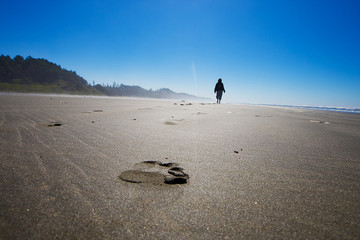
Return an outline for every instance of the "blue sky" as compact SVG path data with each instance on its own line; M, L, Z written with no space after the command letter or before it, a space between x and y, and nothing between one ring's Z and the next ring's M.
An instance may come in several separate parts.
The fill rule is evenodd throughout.
M141 86L147 89L169 88L177 92L184 92L200 96L215 98L212 90L219 76L223 79L226 91L222 101L234 103L251 103L360 107L360 1L321 1L303 1L199 0L137 0L39 1L2 1L0 20L0 53L13 57L17 55L45 58L69 70L73 70L90 82L111 84L114 82Z

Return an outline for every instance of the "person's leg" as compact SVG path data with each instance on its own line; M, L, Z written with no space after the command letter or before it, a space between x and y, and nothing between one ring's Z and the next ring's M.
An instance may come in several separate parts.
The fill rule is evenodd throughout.
M222 96L222 91L218 91L217 93L219 94L217 94L218 104L220 104Z

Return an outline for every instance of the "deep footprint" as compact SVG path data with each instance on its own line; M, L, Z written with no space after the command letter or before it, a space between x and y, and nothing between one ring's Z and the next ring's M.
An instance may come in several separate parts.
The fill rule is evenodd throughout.
M186 184L189 179L189 175L185 173L183 168L179 167L177 163L164 163L157 161L145 161L134 165L134 169L125 171L120 174L119 178L124 181L134 183L147 183L159 185L166 184Z
M60 126L62 126L62 123L58 122L52 122L46 125L49 127Z
M168 163L161 163L160 161L159 165L163 167L171 167L178 166L178 164L176 163L170 163L172 162Z

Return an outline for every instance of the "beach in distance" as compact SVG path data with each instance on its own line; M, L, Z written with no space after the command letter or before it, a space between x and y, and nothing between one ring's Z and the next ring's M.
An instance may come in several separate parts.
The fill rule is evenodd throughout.
M360 114L279 107L220 104L174 100L48 95L32 95L0 94L0 239L360 239Z

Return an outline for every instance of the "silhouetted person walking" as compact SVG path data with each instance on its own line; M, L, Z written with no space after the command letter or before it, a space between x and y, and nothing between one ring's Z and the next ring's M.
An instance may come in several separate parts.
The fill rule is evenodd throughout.
M221 78L219 78L214 90L214 93L216 93L217 103L220 104L222 97L223 91L225 94L225 89Z

